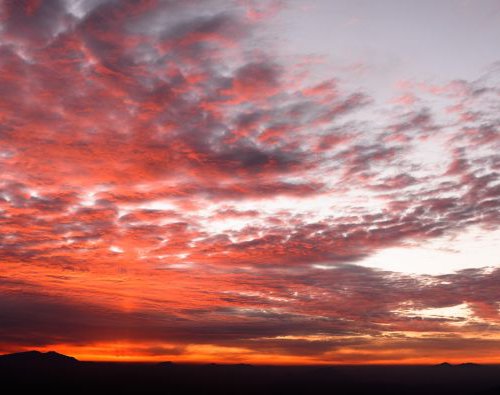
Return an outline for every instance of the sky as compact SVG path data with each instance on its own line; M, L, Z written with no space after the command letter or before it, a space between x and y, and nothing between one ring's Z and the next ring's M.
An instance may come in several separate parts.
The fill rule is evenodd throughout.
M500 4L497 0L381 1L314 0L0 0L0 353L28 350L55 350L84 360L209 362L273 364L401 364L453 362L500 363L500 137Z

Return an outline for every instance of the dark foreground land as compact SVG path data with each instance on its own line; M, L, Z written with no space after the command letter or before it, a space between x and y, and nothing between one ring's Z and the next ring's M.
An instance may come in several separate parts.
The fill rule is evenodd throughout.
M412 394L431 395L454 394L500 395L500 365L455 365L443 364L435 366L342 366L322 367L227 365L212 364L202 365L175 364L171 363L149 364L81 362L73 358L54 353L27 352L0 356L0 392L7 394L160 394L186 394L201 395L206 394L233 395L260 394L306 395L335 394L343 395L358 394L374 394L399 395Z

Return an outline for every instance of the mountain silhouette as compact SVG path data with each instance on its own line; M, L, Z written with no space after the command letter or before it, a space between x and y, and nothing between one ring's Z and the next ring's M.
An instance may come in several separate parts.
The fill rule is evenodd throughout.
M363 395L377 393L388 395L413 395L418 394L441 395L500 395L500 365L479 365L474 363L452 364L445 362L435 366L415 365L369 365L295 366L232 364L217 363L207 364L191 364L166 361L160 363L100 362L79 361L75 358L55 352L28 351L0 356L0 388L16 388L15 393L37 393L86 395L91 394L161 394L189 395L193 394L240 395L329 395L335 393L346 395Z
M474 368L481 367L482 365L475 363L470 362L458 364L451 364L447 362L444 362L437 365L433 365L436 367L451 368Z
M79 362L76 358L58 353L54 351L43 352L37 351L28 351L24 352L0 355L0 364L49 364L68 365L72 365Z
M467 363L463 363L456 366L463 368L478 368L482 366L482 365L476 363L468 362Z
M158 366L163 367L171 367L175 365L174 362L170 361L166 361L158 363Z

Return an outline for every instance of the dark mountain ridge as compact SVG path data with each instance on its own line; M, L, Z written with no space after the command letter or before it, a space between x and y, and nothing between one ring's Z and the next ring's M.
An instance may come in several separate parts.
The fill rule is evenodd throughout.
M0 355L0 363L25 363L29 364L34 363L45 363L70 364L74 364L78 362L76 358L58 353L54 351L43 352L37 351L27 351L25 352L21 352L9 354Z
M28 351L14 354L0 355L0 390L15 388L11 393L90 394L163 394L186 395L190 394L245 395L322 395L331 394L354 395L381 393L385 395L459 395L500 394L500 365L454 364L444 363L432 366L379 365L323 366L272 366L237 364L188 364L166 361L161 363L86 362L55 352Z
M437 366L435 367L452 368L478 368L484 366L476 363L469 362L457 364L451 364L447 362L444 362L434 366Z

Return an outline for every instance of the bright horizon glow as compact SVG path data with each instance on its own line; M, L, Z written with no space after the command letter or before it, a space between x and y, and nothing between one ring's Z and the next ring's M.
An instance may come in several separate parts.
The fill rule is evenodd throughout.
M349 354L355 355L357 351L345 350L340 354L341 360L325 361L307 357L287 356L275 356L271 360L267 354L245 356L248 350L235 349L225 350L224 348L208 346L192 347L198 352L188 357L170 356L148 356L128 354L125 350L134 345L124 343L110 344L86 347L86 351L79 351L79 349L62 345L58 348L57 352L72 356L80 361L87 362L149 363L172 362L182 364L204 364L208 363L231 364L249 363L254 365L275 366L287 365L292 366L316 365L320 366L343 365L434 365L446 362L453 364L469 363L490 364L500 364L500 358L492 354L485 358L474 358L470 360L465 356L456 355L444 360L438 356L432 357L427 356L417 357L410 357L395 361L387 353L380 359L361 361L354 359L349 359ZM55 351L49 348L42 348L40 352Z

